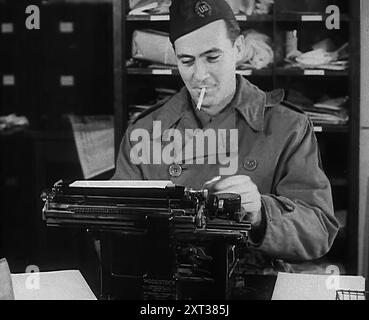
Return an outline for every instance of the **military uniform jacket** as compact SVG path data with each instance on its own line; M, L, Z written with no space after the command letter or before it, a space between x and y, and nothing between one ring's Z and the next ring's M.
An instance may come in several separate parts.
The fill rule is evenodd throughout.
M321 167L318 147L312 123L302 111L289 108L283 104L284 91L280 90L265 93L242 77L237 76L237 88L234 98L224 111L209 122L202 129L210 128L219 129L238 129L238 162L237 175L248 175L257 186L262 198L262 209L266 218L266 229L261 241L257 243L250 241L250 247L264 256L291 261L305 261L321 257L329 250L338 231L338 223L334 216L330 183ZM128 129L122 141L113 179L130 180L138 179L157 180L172 180L175 184L197 187L201 187L205 181L219 175L219 164L181 164L181 173L172 174L170 164L149 164L133 165L130 159L130 151L133 145L130 139L131 133L138 128L145 128L151 133L153 129L153 121L161 121L161 130L175 128L182 132L187 128L201 128L201 124L196 117L192 101L185 87L163 105L152 110L135 121Z

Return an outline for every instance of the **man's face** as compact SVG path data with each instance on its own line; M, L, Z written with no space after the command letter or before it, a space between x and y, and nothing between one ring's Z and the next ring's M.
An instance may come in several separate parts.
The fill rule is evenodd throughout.
M230 102L235 92L236 86L236 79L235 74L237 61L240 57L240 38L233 44L228 35L226 25L223 20L218 20L192 32L183 36L175 41L175 48L177 59L179 72L194 102L198 102L202 88L206 87L206 94L203 102L203 106L209 109L218 107L221 108Z

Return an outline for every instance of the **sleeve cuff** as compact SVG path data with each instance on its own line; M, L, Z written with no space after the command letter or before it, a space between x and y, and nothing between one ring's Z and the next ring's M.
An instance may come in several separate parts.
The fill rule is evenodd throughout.
M255 247L260 246L262 243L266 234L267 220L266 214L263 202L262 201L261 212L261 222L259 226L255 228L255 227L250 230L249 235L249 244Z

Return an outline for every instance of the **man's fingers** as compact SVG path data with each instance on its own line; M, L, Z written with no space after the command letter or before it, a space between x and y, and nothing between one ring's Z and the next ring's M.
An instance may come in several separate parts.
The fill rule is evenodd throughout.
M261 206L260 195L257 187L252 181L250 177L242 175L244 176L234 176L227 178L223 180L213 179L211 181L212 192L217 195L227 193L231 193L240 195L241 199L241 204L245 211L254 214L259 213Z
M245 194L252 193L257 191L257 187L255 185L251 184L238 184L240 185L236 185L230 186L226 188L219 188L218 185L214 186L214 193L220 194L223 193L232 193Z
M203 186L203 188L208 188L212 185L219 181L221 178L221 176L217 176L213 178L212 179L205 182Z
M251 180L248 176L240 175L239 176L235 176L229 177L219 181L215 184L214 189L218 191L218 190L222 190L238 185L246 185L250 183L252 181Z
M218 190L215 192L213 193L217 195L227 193L232 193L241 195L249 193L250 192L245 191L245 189L241 187L231 187L233 188L221 189L223 190Z
M242 205L244 209L247 213L254 212L256 212L260 210L261 206L258 202L249 202L251 203L244 204Z

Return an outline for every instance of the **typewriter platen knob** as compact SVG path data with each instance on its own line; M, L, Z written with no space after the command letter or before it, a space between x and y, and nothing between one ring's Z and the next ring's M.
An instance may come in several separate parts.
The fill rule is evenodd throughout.
M194 199L194 198L207 201L209 194L209 193L208 189L195 189L188 187L186 187L184 193L185 193L185 197L189 199Z
M241 199L240 195L236 194L228 193L226 194L222 194L218 196L219 199L218 206L220 210L220 208L219 204L222 203L222 209L225 214L232 215L240 211L241 205Z
M209 216L213 218L223 218L234 219L236 214L240 212L241 208L241 199L240 195L231 193L227 193L218 195L210 194L208 202L208 208Z

